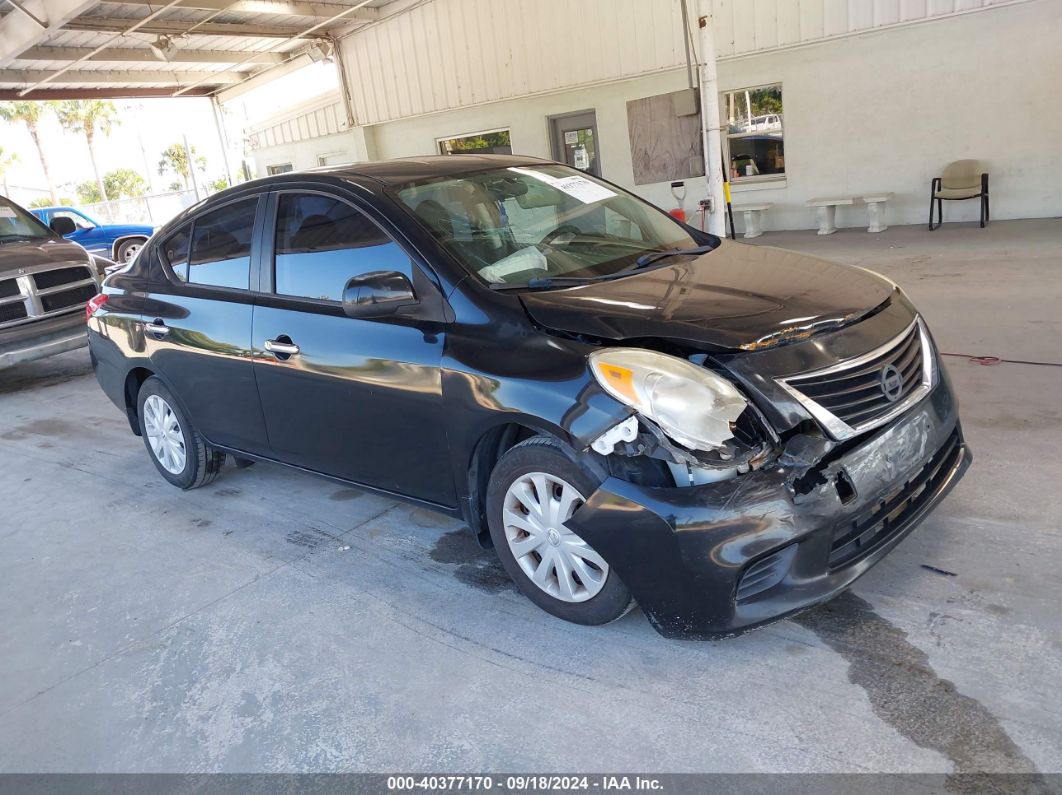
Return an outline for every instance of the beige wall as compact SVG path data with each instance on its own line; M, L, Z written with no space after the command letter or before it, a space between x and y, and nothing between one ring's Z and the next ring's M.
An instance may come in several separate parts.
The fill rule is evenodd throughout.
M778 205L768 219L767 228L810 228L811 212L801 205L808 198L890 190L897 195L889 209L890 223L927 223L929 182L948 161L965 158L983 159L990 173L993 219L1062 216L1062 103L1057 102L1062 83L1062 2L1040 1L797 49L720 63L720 85L723 90L781 81L784 90L787 185L782 189L735 193L735 202L767 201ZM978 211L975 201L945 203L945 219L976 219ZM839 214L843 226L861 225L862 212L853 210Z
M982 158L991 174L993 219L1062 216L1062 103L1057 102L1062 78L1062 1L1035 1L804 46L720 61L719 72L721 91L778 82L783 83L787 179L784 185L754 190L734 186L734 204L769 202L774 205L766 221L767 230L813 228L814 211L803 204L807 199L888 191L897 194L887 213L890 224L927 222L929 181L951 159ZM547 116L593 108L597 113L601 162L605 177L634 191L626 115L626 101L685 88L685 69L678 69L570 91L529 96L382 123L368 128L379 158L435 153L435 138L508 126L516 153L550 157ZM668 182L639 186L636 192L665 208L675 206ZM976 202L946 204L945 220L971 220L977 217ZM865 226L862 207L839 211L839 226ZM687 211L692 211L704 191L704 179L687 180ZM314 166L322 141L301 144L311 162L294 161L297 168ZM272 149L256 154L260 166L278 159Z

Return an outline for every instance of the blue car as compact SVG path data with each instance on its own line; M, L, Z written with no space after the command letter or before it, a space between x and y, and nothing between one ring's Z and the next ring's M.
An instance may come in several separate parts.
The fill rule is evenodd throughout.
M135 224L101 224L81 211L72 207L58 206L33 209L33 214L62 236L79 244L91 253L101 255L123 264L131 260L155 230L152 226Z

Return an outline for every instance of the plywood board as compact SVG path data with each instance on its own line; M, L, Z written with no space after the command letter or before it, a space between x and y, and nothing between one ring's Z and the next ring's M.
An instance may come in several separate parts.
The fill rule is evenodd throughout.
M681 180L704 175L702 146L699 115L675 116L671 93L627 101L627 114L634 180L636 185Z

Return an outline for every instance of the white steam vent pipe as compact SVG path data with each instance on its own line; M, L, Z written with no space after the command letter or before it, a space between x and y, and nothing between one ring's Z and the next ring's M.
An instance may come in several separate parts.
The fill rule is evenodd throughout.
M715 39L711 0L699 0L698 23L700 51L700 84L702 131L705 167L708 178L708 191L712 210L707 219L707 231L718 236L725 236L725 218L726 208L723 183L723 161Z

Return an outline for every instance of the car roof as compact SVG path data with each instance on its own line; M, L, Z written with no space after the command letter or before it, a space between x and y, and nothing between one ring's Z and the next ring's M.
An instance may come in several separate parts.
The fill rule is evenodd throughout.
M496 168L538 165L554 162L545 159L526 156L482 154L460 154L401 158L340 166L321 167L303 171L295 171L261 177L207 197L185 209L166 223L163 230L180 225L190 216L248 193L279 188L287 184L312 182L316 178L327 178L343 182L359 184L372 190L372 183L385 188L441 177L448 177Z
M389 186L404 184L439 177L447 177L494 168L507 168L517 166L539 165L548 161L538 158L525 156L486 154L455 154L401 158L343 166L313 169L310 173L325 174L341 178L368 178Z

